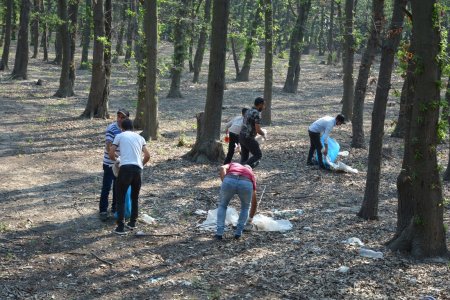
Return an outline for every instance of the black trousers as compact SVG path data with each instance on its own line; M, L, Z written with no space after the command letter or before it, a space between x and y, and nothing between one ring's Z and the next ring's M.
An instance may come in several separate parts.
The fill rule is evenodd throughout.
M317 151L318 160L319 166L323 168L324 167L322 155L321 149L322 151L322 144L320 140L320 133L318 133L312 132L308 130L309 135L310 139L310 148L307 160L307 162L312 162L313 154L314 156L314 151Z
M239 136L239 141L241 148L241 159L240 163L243 165L247 164L254 168L258 165L259 161L262 157L262 154L259 143L255 140L255 137L247 137L242 132ZM249 154L250 152L253 156L249 159Z
M118 215L117 226L124 226L124 219L125 197L127 191L129 186L131 185L131 211L130 222L136 222L138 215L138 199L141 186L142 169L136 165L124 165L120 167L120 168L117 180L116 179L117 195L117 209Z
M229 139L228 152L226 157L224 161L224 164L228 164L231 163L235 150L236 146L239 142L239 135L235 134L236 133L229 132Z

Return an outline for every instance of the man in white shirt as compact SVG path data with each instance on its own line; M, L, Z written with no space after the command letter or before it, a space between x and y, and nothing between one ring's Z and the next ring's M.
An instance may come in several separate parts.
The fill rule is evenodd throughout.
M234 118L226 124L225 128L229 135L229 141L228 152L226 157L224 161L224 165L231 163L237 144L239 144L239 136L243 123L243 117L247 111L248 109L243 107L241 113L243 114Z
M143 166L149 161L150 157L149 151L146 147L146 142L144 138L133 131L133 127L131 119L125 119L121 125L123 132L116 136L109 151L110 158L114 161L117 159L115 150L120 147L120 167L118 176L116 181L117 195L117 210L118 214L117 223L117 227L114 232L120 235L126 234L124 227L131 229L135 229L138 216L138 199L141 186L141 181ZM131 200L132 204L130 221L125 225L124 220L125 194L131 184ZM143 160L142 157L142 152L144 155Z
M327 169L323 163L322 152L322 144L320 140L323 135L325 148L323 153L326 157L328 153L328 138L330 133L334 126L339 126L345 123L345 118L342 114L338 114L335 118L328 116L323 117L317 120L310 125L308 129L311 144L307 160L307 165L313 165L312 159L315 151L317 151L318 161L320 169Z

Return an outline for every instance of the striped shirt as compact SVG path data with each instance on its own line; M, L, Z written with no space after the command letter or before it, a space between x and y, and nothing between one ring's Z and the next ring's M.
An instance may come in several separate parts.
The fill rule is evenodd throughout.
M113 143L115 137L122 132L117 123L118 122L115 122L107 126L105 133L105 144L108 143ZM109 155L105 147L104 153L103 164L111 166L115 163L109 157ZM119 157L120 154L120 149L117 149L116 152Z

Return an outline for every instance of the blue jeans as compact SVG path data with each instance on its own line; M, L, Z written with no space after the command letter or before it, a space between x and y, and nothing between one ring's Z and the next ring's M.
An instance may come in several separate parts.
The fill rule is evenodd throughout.
M116 198L115 177L111 166L104 164L103 163L103 168L104 172L102 186L100 199L99 206L99 211L102 212L107 212L108 206L108 201L109 193L112 186L113 194L113 198L111 208L111 209L114 213L116 209Z
M251 201L253 190L253 186L252 182L247 179L225 176L221 186L220 193L220 202L218 207L217 216L217 229L216 234L222 236L224 232L226 215L227 208L230 201L234 195L238 195L241 202L241 208L235 235L241 235L244 228L245 223L248 217Z

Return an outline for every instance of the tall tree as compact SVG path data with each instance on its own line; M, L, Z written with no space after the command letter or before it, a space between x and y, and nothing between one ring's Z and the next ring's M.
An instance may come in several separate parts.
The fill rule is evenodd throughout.
M185 158L201 163L222 161L224 157L223 147L219 140L220 138L220 130L225 79L226 47L228 21L230 0L214 0L213 5L212 31L211 38L210 60L209 65L207 93L205 108L205 112L198 115L197 118L199 127L197 129L197 139L194 146L185 156Z
M147 68L146 69L146 86L145 99L146 104L144 118L144 129L141 135L147 140L150 138L154 140L158 139L159 118L158 118L157 69L157 57L158 35L158 19L157 0L149 0L145 2L144 30L146 37Z
M327 40L327 50L328 48L327 64L329 65L333 63L334 42L334 36L333 31L335 30L334 25L335 4L335 0L331 0L330 3L330 9L329 24Z
M261 12L264 5L262 0L258 0L256 4L256 8L254 13L253 20L247 39L245 47L245 55L243 64L241 69L239 73L237 74L236 79L238 81L249 81L249 74L252 61L255 49L257 45L257 41L256 34L258 27L261 21Z
M112 15L112 0L105 0L105 35L106 41L104 47L104 60L105 80L106 80L104 89L103 93L103 97L106 98L105 102L109 102L110 84L111 71L112 49L112 26L113 22Z
M5 25L4 44L1 61L0 62L0 70L8 70L8 64L10 48L11 39L12 21L13 0L6 0Z
M408 0L395 0L393 10L390 26L387 35L382 44L382 52L376 92L372 114L372 119L369 151L368 160L368 166L364 199L358 215L365 219L378 219L378 204L379 188L381 168L381 158L382 144L384 133L384 126L388 97L391 84L391 78L395 54L401 39L402 33L405 7Z
M49 42L48 44L49 26L49 22L48 17L50 14L50 0L45 3L45 0L42 0L41 11L41 15L44 16L43 19L43 31L41 41L41 45L43 48L43 61L48 61L48 50ZM47 17L45 13L45 12L47 12Z
M133 41L135 38L136 29L137 25L137 16L135 12L136 10L137 4L136 0L130 0L129 3L129 10L127 14L127 18L128 22L127 27L127 39L125 53L125 58L124 58L126 63L129 63L132 55L132 49Z
M354 19L354 0L345 0L345 4L344 41L344 59L343 74L344 72L343 81L343 93L342 104L343 102L342 112L347 119L352 119L352 113L354 97L354 83L353 74L354 52L355 52L354 45L353 29Z
M106 92L107 87L106 86L107 82L106 78L104 56L105 45L107 41L105 37L105 23L104 12L105 12L103 0L95 0L93 8L94 36L93 58L92 65L92 72L91 83L88 101L85 109L82 115L84 117L91 118L95 117L100 118L109 118L108 107L108 95Z
M445 95L447 106L447 108L443 117L447 117L447 124L450 124L450 74L448 74L447 82L447 86ZM450 152L449 150L448 163L443 178L444 181L450 181ZM450 30L447 30L447 56L450 57ZM447 67L447 72L449 72L450 70L449 71L450 66L448 64ZM450 132L450 125L449 127L449 134ZM449 23L448 21L447 24Z
M193 82L196 83L198 82L205 49L206 42L208 37L208 31L209 25L211 18L211 0L205 0L204 9L204 17L201 26L196 52L194 57L194 61L193 65L194 69Z
M361 60L357 81L355 86L352 121L352 139L351 146L355 148L365 148L366 146L364 135L363 119L364 107L364 102L366 94L367 85L371 67L377 50L380 44L380 38L385 20L384 15L384 0L372 0L372 13L371 28L366 47Z
M171 80L170 89L167 98L182 98L180 87L181 83L181 75L184 68L184 62L186 54L186 30L188 25L187 20L191 0L181 0L180 4L177 11L177 17L175 21L174 30L174 44L173 65L171 69Z
M289 93L297 93L297 91L300 75L300 61L303 48L303 43L304 29L309 13L311 6L311 0L301 0L297 7L297 18L296 23L292 32L290 40L290 50L288 68L287 74L284 86L282 91Z
M262 113L262 123L267 125L271 125L271 114L272 100L273 78L273 11L272 0L264 0L265 31L265 57L264 80L264 91L265 109Z
M81 60L80 67L78 68L83 69L88 69L88 61L89 51L91 36L92 12L92 1L90 0L85 0L85 13L84 15L85 19L83 25L83 29L82 38L83 42Z
M28 30L30 19L30 11L31 5L30 0L22 0L20 8L20 21L18 37L14 67L11 76L14 79L27 79L27 70L29 58Z
M411 0L413 25L412 29L411 60L413 70L412 91L411 95L412 105L410 111L409 125L405 137L405 149L402 168L397 181L398 192L397 229L394 238L387 244L392 251L404 251L410 253L413 257L423 258L448 255L443 218L442 187L437 164L436 152L439 141L437 131L439 117L440 87L436 84L440 79L439 55L440 51L440 35L438 21L441 13L435 5L437 0Z
M33 0L33 12L32 31L32 37L33 53L32 58L36 58L38 54L39 48L39 33L41 5L41 0Z
M324 40L325 30L325 3L320 3L320 23L318 39L318 54L319 56L323 56L325 53L325 44Z
M127 19L127 8L128 0L123 0L122 4L121 5L121 19L119 23L119 28L117 34L117 40L115 52L115 55L113 59L113 63L118 61L118 56L122 56L124 55L123 46L123 38L125 31L125 23Z

